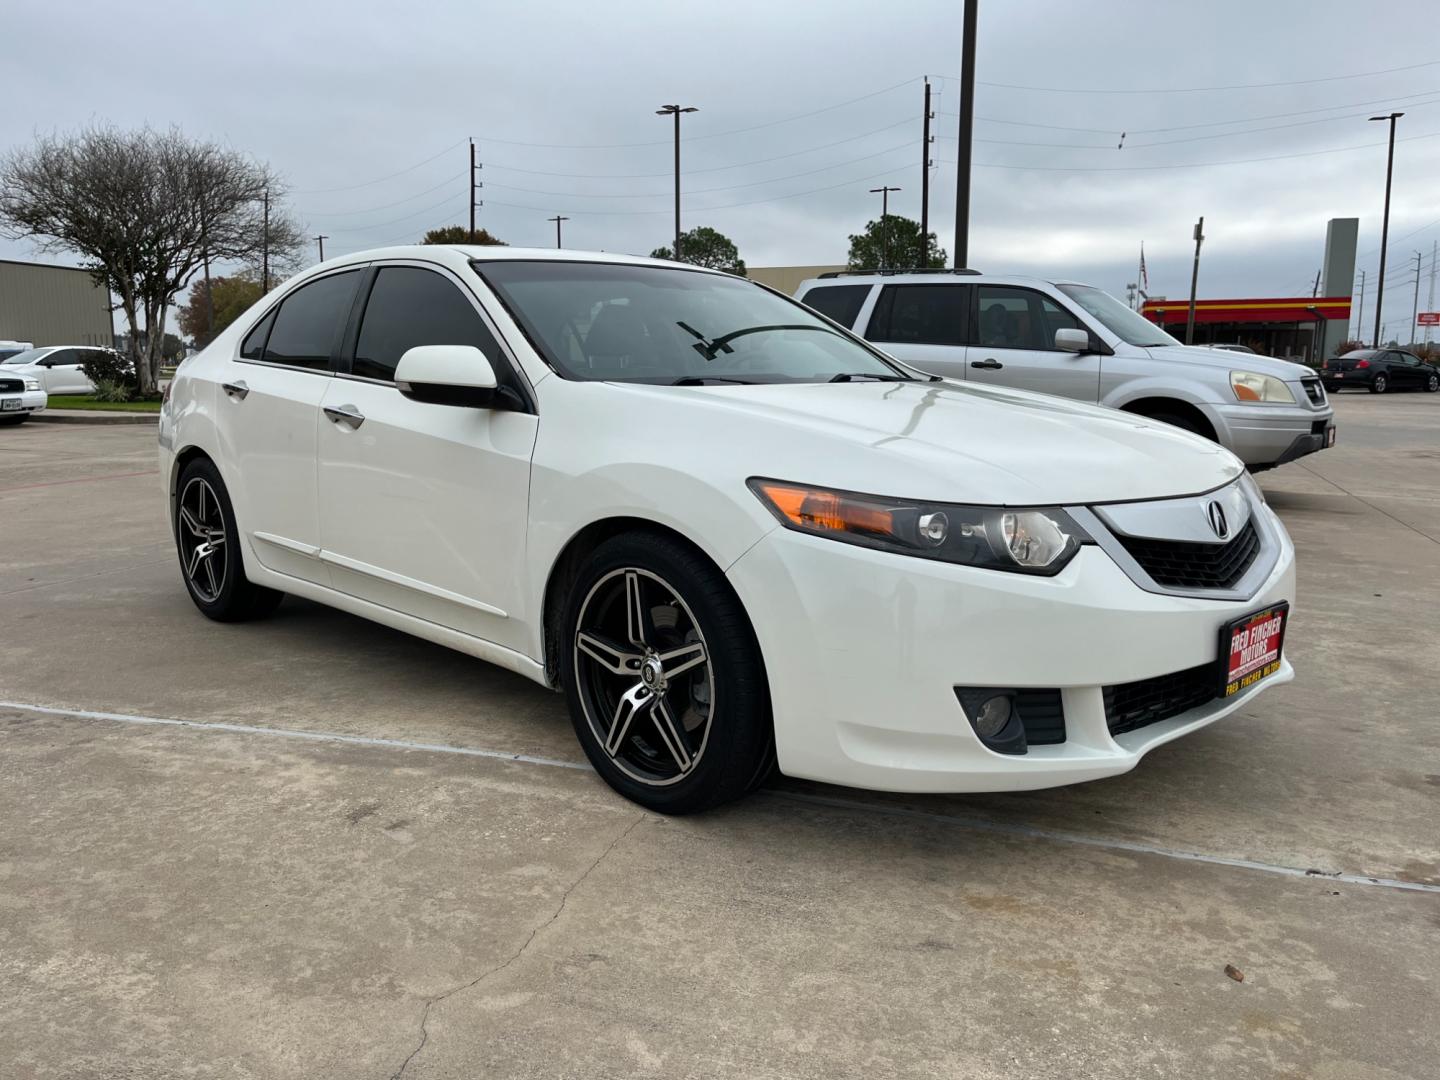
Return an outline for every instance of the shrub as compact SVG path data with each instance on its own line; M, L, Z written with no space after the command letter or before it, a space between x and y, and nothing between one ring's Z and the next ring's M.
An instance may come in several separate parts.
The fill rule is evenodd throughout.
M133 367L128 359L117 352L109 350L87 350L89 357L82 366L87 378L99 388L103 382L123 387L127 390L138 389L138 384ZM113 400L128 400L128 397Z
M130 401L134 395L135 387L124 382L107 379L94 379L95 385L94 398L100 402L121 403ZM87 364L87 375L89 365Z

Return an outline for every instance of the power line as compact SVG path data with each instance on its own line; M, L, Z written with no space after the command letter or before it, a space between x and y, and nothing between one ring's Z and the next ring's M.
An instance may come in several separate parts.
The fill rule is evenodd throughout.
M1273 88L1352 80L1402 72L1440 65L1440 59L1404 66L1368 72L1275 82L1168 88L1096 88L1079 86L1063 87L1049 87L981 81L980 85L1004 89L1072 94L1102 94L1106 95L1188 93ZM939 76L950 81L959 81L949 76Z
M345 217L387 209L421 198L451 184L457 184L465 178L462 172L430 188L394 202L366 208L346 211L332 212L317 212L310 215L316 217Z
M433 212L454 202L456 197L464 193L456 190L439 202L433 205L404 216L386 221L335 229L338 233L352 233L365 232L375 228L382 228L387 226L401 223Z
M350 186L319 189L296 189L290 194L322 194L353 190L373 185L410 172L441 157L455 148L465 143L464 139L452 144L436 154L400 171Z

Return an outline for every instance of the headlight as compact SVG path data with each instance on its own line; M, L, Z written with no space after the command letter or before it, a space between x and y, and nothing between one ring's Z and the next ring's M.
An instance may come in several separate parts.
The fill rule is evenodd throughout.
M1090 538L1065 512L1057 508L1004 508L916 502L754 478L748 484L784 527L866 547L925 558L984 568L1050 576L1058 573Z
M1241 371L1232 371L1230 377L1232 389L1237 399L1242 402L1295 403L1295 397L1287 384L1279 379L1263 374Z
M36 391L41 389L41 383L38 379L32 378L24 378L24 389L27 391Z

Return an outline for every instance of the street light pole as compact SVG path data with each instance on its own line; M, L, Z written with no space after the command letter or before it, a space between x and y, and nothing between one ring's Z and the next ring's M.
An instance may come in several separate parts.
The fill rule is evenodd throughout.
M934 116L931 105L932 89L928 77L924 79L923 98L921 210L920 223L921 238L922 266L927 264L928 248L928 236L930 176L930 157L932 140L931 129L931 121Z
M1369 121L1389 121L1389 135L1382 229L1379 270L1377 276L1376 305L1373 346L1379 348L1382 326L1383 293L1388 240L1388 223L1390 207L1396 120L1405 114L1397 111L1387 115L1370 117Z
M1192 279L1186 328L1185 345L1193 344L1193 335L1195 316L1198 279L1198 270L1201 246L1203 242L1203 216L1201 216L1194 228L1195 252L1192 273Z
M879 188L869 189L871 193L882 193L881 241L882 248L880 269L885 269L889 262L888 205L888 194L893 191L898 192L902 190L899 186L883 186ZM924 239L922 235L922 252L924 249Z
M656 111L657 115L672 115L674 119L674 226L673 257L676 262L681 261L681 181L680 158L680 117L682 113L692 113L699 110L695 107L684 107L674 104L664 106Z
M562 248L561 231L561 223L569 219L568 217L559 215L545 220L554 222L556 227L556 249Z
M975 75L978 0L964 0L957 157L956 213L954 241L954 267L959 270L968 264L968 246Z

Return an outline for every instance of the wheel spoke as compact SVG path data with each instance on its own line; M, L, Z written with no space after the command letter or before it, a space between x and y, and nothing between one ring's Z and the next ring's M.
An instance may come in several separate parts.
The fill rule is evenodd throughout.
M197 502L196 515L200 522L204 522L208 516L206 512L206 501L205 496L208 485L202 481L197 488Z
M635 715L650 705L653 698L651 691L642 684L638 683L621 696L605 742L605 751L612 757L616 756L628 732Z
M577 649L612 673L620 675L635 675L639 670L642 660L642 655L622 648L601 635L586 630L577 634L576 643Z
M627 631L629 642L638 648L644 649L647 643L653 636L650 613L643 597L640 574L633 570L627 570L625 574L625 588Z
M209 531L207 527L203 525L189 509L182 506L180 510L180 517L182 522L191 534L202 539L208 538Z
M186 573L188 578L195 582L197 572L202 561L207 557L208 549L206 544L200 543L188 555L186 566Z
M658 734L665 743L681 773L688 771L693 761L689 741L683 726L679 723L662 694L656 697L651 712Z
M216 574L214 561L213 551L208 553L203 563L210 586L210 595L217 598L220 589Z
M659 659L663 665L666 678L670 679L707 662L708 658L704 642L696 641L665 653L658 654Z

